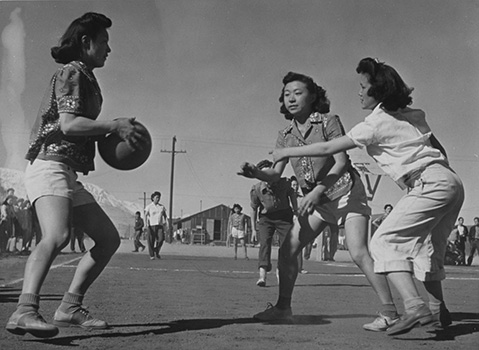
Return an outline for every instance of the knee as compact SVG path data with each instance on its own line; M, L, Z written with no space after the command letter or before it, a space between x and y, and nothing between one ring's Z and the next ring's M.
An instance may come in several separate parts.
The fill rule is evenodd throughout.
M111 256L117 251L121 243L121 240L119 235L117 231L115 229L115 231L105 235L104 239L99 240L95 242L95 249L102 252L102 255Z
M362 266L369 260L372 260L367 250L365 249L361 249L363 250L354 251L350 251L350 255L352 260L356 265L361 267Z

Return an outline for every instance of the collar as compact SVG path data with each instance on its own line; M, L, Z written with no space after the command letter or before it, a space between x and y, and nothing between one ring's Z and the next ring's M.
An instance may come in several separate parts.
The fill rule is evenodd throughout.
M79 61L73 61L69 63L69 64L79 69L89 80L93 82L97 82L96 78L94 75L92 70L88 69L88 68L83 62Z
M318 112L313 112L308 118L306 121L307 126L307 130L309 130L313 125L320 124L324 122L326 122L326 116L321 114ZM283 134L285 136L288 134L293 133L297 135L295 136L301 136L301 134L298 129L296 121L293 119L288 127L284 129Z

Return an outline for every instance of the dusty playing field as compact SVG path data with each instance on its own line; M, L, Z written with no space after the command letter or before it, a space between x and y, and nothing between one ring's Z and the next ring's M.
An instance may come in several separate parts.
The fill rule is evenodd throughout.
M372 320L378 307L375 295L358 268L350 262L346 252L339 252L335 263L307 261L304 266L310 273L299 276L293 302L294 324L267 325L255 322L250 316L265 308L267 301L274 302L277 296L277 286L274 275L270 274L267 288L256 287L257 249L249 249L250 261L231 259L232 250L222 247L180 246L166 245L162 259L150 261L146 253L131 253L131 242L123 242L122 247L87 295L85 302L92 314L103 318L111 324L110 330L90 332L77 329L62 329L59 335L51 339L39 339L29 335L21 337L10 334L3 329L10 314L14 310L21 286L22 270L26 257L13 257L0 260L0 335L0 349L124 349L267 349L271 350L292 349L476 349L479 342L479 270L477 257L473 267L448 267L448 279L445 283L445 294L455 323L446 331L436 332L426 328L417 328L408 334L392 338L383 333L362 331L362 324ZM67 287L81 254L62 254L56 260L42 291L41 313L50 321Z

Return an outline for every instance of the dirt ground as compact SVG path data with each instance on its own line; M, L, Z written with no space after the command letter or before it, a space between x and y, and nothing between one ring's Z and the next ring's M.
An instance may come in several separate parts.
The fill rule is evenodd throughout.
M378 307L377 298L362 273L350 260L346 251L339 251L335 262L305 261L306 274L299 276L293 299L294 322L290 324L262 324L253 320L252 315L264 309L267 302L275 302L277 297L277 284L274 274L268 275L268 287L257 288L257 248L249 248L250 261L244 260L241 250L237 261L232 258L232 248L166 244L161 260L150 260L146 253L131 253L131 242L124 241L119 251L85 297L85 303L92 314L108 321L112 328L102 331L85 331L74 328L62 328L59 335L50 339L39 339L29 335L15 336L2 329L14 310L20 291L24 264L27 258L18 256L0 258L0 349L18 350L68 349L220 349L393 349L478 349L479 340L479 260L477 256L472 267L447 266L448 279L444 283L446 299L454 321L452 326L441 332L426 328L417 328L405 335L390 337L383 333L367 332L362 329L362 324L372 320ZM49 322L69 283L81 255L66 252L56 259L42 290L41 312Z

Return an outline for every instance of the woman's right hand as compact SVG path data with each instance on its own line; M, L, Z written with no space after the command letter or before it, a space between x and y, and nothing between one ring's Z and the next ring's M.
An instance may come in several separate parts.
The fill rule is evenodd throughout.
M255 172L259 169L255 166L256 165L246 162L245 162L240 166L241 170L240 172L237 172L237 174L248 178L256 178Z
M116 125L117 123L115 132L124 140L125 140L132 149L139 149L139 150L143 149L143 144L147 143L147 138L135 124L135 118L115 118Z

